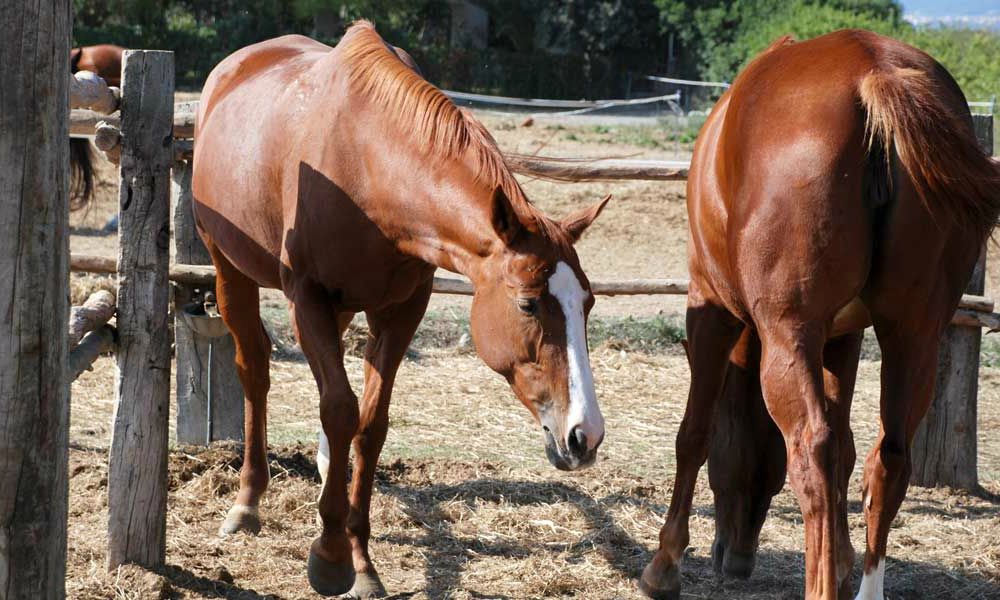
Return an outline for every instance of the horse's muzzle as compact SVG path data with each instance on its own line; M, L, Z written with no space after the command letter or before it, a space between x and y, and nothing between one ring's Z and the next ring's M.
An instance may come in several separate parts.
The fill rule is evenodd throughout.
M564 444L558 442L550 429L544 427L545 445L546 455L551 464L560 470L571 471L582 469L591 466L596 460L597 450L603 440L600 440L590 449L583 432L576 429L570 434L568 442Z

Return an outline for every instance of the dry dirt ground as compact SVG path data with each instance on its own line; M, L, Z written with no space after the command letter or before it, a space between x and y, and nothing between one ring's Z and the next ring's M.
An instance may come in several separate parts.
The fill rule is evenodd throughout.
M580 474L559 474L545 462L540 433L500 379L477 360L461 335L467 299L435 296L427 324L400 370L373 508L372 553L389 592L400 598L519 598L564 597L596 599L637 597L634 581L653 552L673 481L673 440L683 412L689 374L677 337L682 297L599 298L592 322L594 372L609 431L597 466ZM220 539L214 534L235 492L240 461L237 447L220 443L210 449L171 448L167 567L154 573L131 567L105 573L106 459L113 405L114 362L104 357L73 385L69 562L70 598L314 598L304 575L309 542L315 535L317 393L307 366L291 354L271 367L270 425L272 485L263 503L264 529L260 536ZM979 428L981 495L913 488L892 529L887 570L887 598L1000 598L1000 439L1000 367L986 366L981 371ZM678 277L686 275L684 190L681 184L642 183L565 185L526 180L524 189L544 209L560 215L613 191L616 199L578 247L591 278ZM714 527L711 497L704 471L696 494L690 550L684 564L684 598L798 598L803 590L803 534L798 506L788 489L776 498L763 533L757 570L749 581L718 580L712 573L709 554ZM668 128L516 126L517 120L491 117L486 120L506 149L569 156L631 156L675 158L690 149L670 139ZM87 213L74 215L73 251L114 255L116 239L98 231L115 208L114 176L107 170L98 201ZM879 359L871 343L861 364L853 422L860 457L870 451L876 431ZM863 550L859 463L850 487L850 522L855 549ZM103 277L74 275L74 299L110 282ZM268 294L265 302L279 329L283 316L280 295ZM360 389L361 363L355 352L346 362L356 388ZM997 295L1000 270L990 269L990 294ZM991 263L1000 268L994 247Z

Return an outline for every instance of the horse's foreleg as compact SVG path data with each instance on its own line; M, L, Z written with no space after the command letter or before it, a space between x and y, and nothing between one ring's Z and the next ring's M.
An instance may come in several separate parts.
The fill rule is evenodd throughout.
M359 429L353 441L355 455L350 494L350 510L346 530L351 541L356 580L349 596L362 599L383 597L386 593L369 554L371 496L378 459L386 437L388 427L390 398L396 373L419 323L423 317L431 291L431 279L410 300L386 310L367 314L370 333L365 352L365 386L361 404Z
M354 584L355 574L346 527L349 508L347 497L347 467L351 440L357 432L359 417L357 398L351 388L344 366L337 312L322 289L307 282L295 282L293 286L286 286L286 293L290 300L296 334L316 380L320 391L320 414L323 431L329 446L329 462L325 484L318 505L322 526L322 533L312 544L309 557L308 572L310 584L316 592L327 596L343 594L349 591Z
M659 549L643 573L639 585L642 592L653 598L677 598L680 594L679 564L689 540L688 522L698 471L707 458L715 404L721 393L730 352L740 334L742 326L725 308L704 302L693 284L689 293L689 307L687 313L688 350L692 374L687 407L676 440L676 473L669 511L660 535Z

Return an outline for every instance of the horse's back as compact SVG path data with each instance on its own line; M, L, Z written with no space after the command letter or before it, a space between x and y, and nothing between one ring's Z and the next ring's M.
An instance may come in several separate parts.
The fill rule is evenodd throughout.
M196 213L203 236L220 249L234 265L261 285L278 288L283 222L280 196L281 178L279 157L286 153L293 126L288 115L295 112L301 99L296 91L309 69L331 51L330 47L302 36L290 35L248 46L227 57L209 75L202 93L196 126L194 190Z
M332 50L329 46L300 35L288 35L254 44L238 50L224 59L211 71L202 90L198 122L202 125L212 110L224 102L229 94L235 91L244 98L253 94L253 89L247 85L255 79L263 79L268 85L277 82L290 82L312 63ZM273 96L256 100L273 100ZM274 103L260 102L265 105Z

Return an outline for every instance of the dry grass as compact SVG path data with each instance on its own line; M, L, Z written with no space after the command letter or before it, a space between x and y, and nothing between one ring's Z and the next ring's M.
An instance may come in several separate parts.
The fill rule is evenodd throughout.
M667 340L682 298L599 299L591 332L599 336L591 359L609 432L598 464L588 472L566 475L554 471L544 459L541 435L502 381L476 359L462 338L468 299L435 297L432 314L400 372L373 507L373 556L389 591L403 598L515 598L566 597L596 599L635 597L634 580L653 551L671 490L673 443L687 394L688 370L680 348ZM73 386L70 520L69 595L74 598L312 598L303 569L309 542L315 535L317 392L307 365L297 360L276 361L271 367L270 425L272 486L264 500L264 530L259 537L216 538L215 531L235 493L239 460L235 446L219 445L210 449L173 448L170 463L168 567L155 574L130 566L108 576L104 571L106 516L106 456L113 405L113 361L103 358ZM888 598L1000 598L1000 498L1000 454L1000 368L983 368L980 385L980 472L987 494L976 497L944 490L912 489L890 536ZM542 207L559 215L610 190L617 199L579 246L585 268L595 277L684 275L686 228L682 186L638 183L562 185L530 181L525 188ZM711 495L703 472L695 497L691 549L685 563L683 598L798 598L802 589L803 535L797 503L787 490L777 497L764 531L757 573L747 582L716 580L708 558L713 532ZM628 154L662 156L664 151L639 144L607 145L608 132L555 130L515 128L492 122L504 147L566 155ZM876 352L861 362L853 422L860 456L870 450L876 431L879 362ZM114 240L97 232L116 205L112 187L101 185L99 201L87 214L74 215L73 250L114 254ZM858 466L850 487L850 521L855 548L863 549ZM73 300L111 281L102 277L74 276ZM267 313L279 325L284 311L279 293L264 296ZM355 353L346 362L354 387L361 389L361 364ZM990 288L996 291L1000 271L990 271ZM351 334L355 349L364 329Z
M541 437L503 383L472 356L429 348L403 364L399 378L373 509L373 555L390 592L421 598L534 597L633 598L634 577L650 557L668 500L672 473L672 442L681 416L688 374L680 353L625 353L605 347L594 352L593 363L609 431L598 465L584 473L565 475L552 470L543 458ZM316 393L305 363L284 361L272 365L271 427L273 482L264 503L265 529L261 536L219 540L214 533L237 489L239 457L235 447L222 445L210 449L176 448L171 455L168 568L161 572L177 598L310 598L303 568L309 541L317 534L314 514L318 483L315 472ZM1000 598L1000 499L916 488L912 490L890 537L889 598ZM103 574L107 428L113 367L103 358L97 369L75 385L71 493L71 596L79 598L115 598L115 585L158 586L156 578ZM703 473L696 495L691 548L685 564L685 598L794 598L801 593L803 534L796 502L787 489L776 500L764 532L757 573L748 582L716 581L708 558L713 530L711 496ZM1000 460L988 431L998 422L996 390L1000 371L988 368L983 380L982 470L987 491L1000 494ZM862 385L853 419L860 454L870 449L875 432L875 387ZM857 471L850 494L852 536L857 549L864 547ZM879 363L864 360L860 379L873 383ZM352 357L347 363L354 385L360 385L361 362Z

